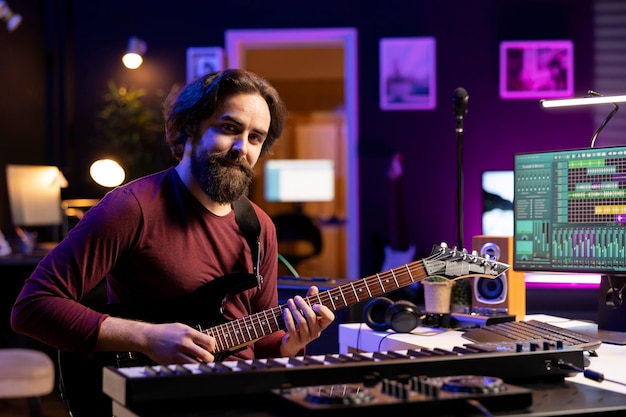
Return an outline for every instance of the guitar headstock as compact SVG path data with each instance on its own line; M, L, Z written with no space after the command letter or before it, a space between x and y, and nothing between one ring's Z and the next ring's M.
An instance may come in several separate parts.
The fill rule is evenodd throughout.
M401 153L397 152L392 157L390 165L388 170L388 174L389 178L393 181L398 180L403 174L403 169L402 165L403 157Z
M480 257L475 250L470 254L466 249L460 250L456 248L449 248L444 242L443 244L434 246L431 255L427 258L423 259L424 266L429 276L436 275L441 275L450 278L460 278L464 277L477 276L489 278L495 278L508 270L510 265L488 258Z

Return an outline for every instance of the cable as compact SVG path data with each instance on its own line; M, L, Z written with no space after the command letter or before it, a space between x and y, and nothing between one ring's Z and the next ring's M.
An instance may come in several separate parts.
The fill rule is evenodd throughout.
M475 408L481 412L485 417L493 417L493 415L483 404L478 401L474 399L468 399L467 402L469 405Z
M382 337L378 345L377 351L381 352L382 345L385 340L389 337L395 333L388 332L385 336Z
M284 256L279 253L278 255L278 259L285 265L292 274L294 277L298 278L300 277L296 270L293 266Z
M357 333L356 344L356 349L358 353L360 351L360 347L359 347L361 331L363 324L364 323L360 323L359 326Z
M573 370L577 372L582 373L585 378L593 380L599 382L605 381L615 383L626 387L626 383L618 381L605 378L604 374L599 372L588 369L582 369L576 366L571 363L567 363L559 360L557 364L561 369Z

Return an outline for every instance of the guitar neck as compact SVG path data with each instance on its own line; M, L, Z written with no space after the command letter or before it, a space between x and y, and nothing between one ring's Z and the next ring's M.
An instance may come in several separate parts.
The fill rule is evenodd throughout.
M377 296L403 287L418 282L428 277L421 261L416 261L388 271L380 273L336 287L305 299L310 304L322 304L334 311Z
M334 311L423 280L429 276L440 275L450 278L460 278L468 276L476 276L494 278L507 270L510 266L494 260L479 257L474 253L470 254L465 251L443 245L434 247L430 256L424 259L405 264L399 267L344 284L305 298L308 305L321 304ZM216 354L236 350L265 336L284 328L283 311L287 308L285 304L205 330L206 333L216 339Z
M426 278L427 274L422 261L420 260L405 265L320 292L315 295L303 298L309 305L320 304L334 311L420 281ZM207 329L203 332L215 338L217 342L216 353L223 352L239 348L284 328L283 311L288 307L284 304L267 310L257 313Z

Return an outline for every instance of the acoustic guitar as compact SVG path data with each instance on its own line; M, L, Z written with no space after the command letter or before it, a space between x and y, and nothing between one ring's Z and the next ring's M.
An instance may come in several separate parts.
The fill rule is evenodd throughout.
M131 308L118 304L106 306L107 312L115 316L154 322L176 321L188 324L215 338L217 342L215 356L220 360L269 334L284 328L283 311L287 308L285 304L232 321L224 321L220 309L223 300L234 292L256 285L256 277L251 274L230 274L212 281L189 295L165 305L144 305ZM334 311L423 280L429 276L438 275L453 278L468 276L495 278L509 269L509 265L442 244L435 246L427 258L409 263L320 292L316 295L304 298L309 305L321 304ZM136 366L144 364L153 364L148 358L134 352L122 352L100 353L89 359L69 352L59 351L59 362L62 395L73 417L111 417L111 400L102 391L102 368L106 366ZM205 324L214 325L205 329Z

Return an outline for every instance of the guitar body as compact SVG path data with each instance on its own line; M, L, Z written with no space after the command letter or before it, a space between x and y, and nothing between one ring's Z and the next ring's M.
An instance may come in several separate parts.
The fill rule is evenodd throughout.
M147 321L155 323L180 322L195 328L200 329L226 322L221 311L222 301L231 294L256 286L256 277L251 274L242 273L223 276L204 285L192 293L180 299L166 303L135 305L131 308L121 304L113 304L102 307L98 310L117 317ZM89 358L79 354L58 350L58 361L60 373L60 386L63 399L72 417L112 417L111 399L102 392L102 369L107 366L124 367L129 366L154 365L154 362L144 355L133 352L100 352ZM220 354L223 358L232 352L226 351Z
M415 245L409 243L408 232L408 227L406 223L406 219L402 177L403 179L403 169L402 164L403 156L399 153L395 153L392 157L388 171L389 185L390 194L388 199L389 209L389 213L388 236L389 242L384 248L384 258L381 269L383 271L411 263L415 258L416 249Z
M97 356L92 359L88 359L79 355L62 351L58 351L58 359L60 371L59 384L62 398L69 412L72 417L85 417L89 416L98 417L112 417L112 406L111 399L102 392L102 369L105 365L107 358L102 358Z
M411 245L405 250L395 249L389 245L384 247L384 261L382 267L382 271L387 270L403 265L411 263L415 259L416 249L415 245Z

